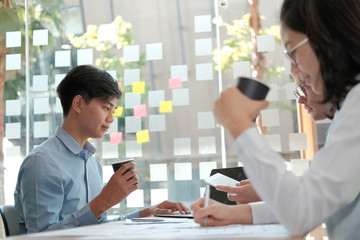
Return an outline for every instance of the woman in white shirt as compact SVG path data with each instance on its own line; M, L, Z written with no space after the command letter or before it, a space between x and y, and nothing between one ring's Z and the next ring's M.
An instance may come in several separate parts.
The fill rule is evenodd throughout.
M280 17L282 24L282 37L285 47L285 54L291 62L291 72L298 85L307 85L316 93L324 96L323 102L329 102L337 108L325 145L315 156L310 168L302 177L298 177L287 171L280 155L273 151L254 126L252 120L260 110L268 107L268 102L251 100L234 88L227 89L215 103L215 116L229 131L235 140L234 146L240 159L244 164L246 173L260 197L266 202L267 207L271 212L247 205L228 206L220 204L213 204L204 209L202 199L193 204L195 221L203 225L203 218L208 216L207 225L212 226L236 223L264 223L279 222L285 226L292 235L302 236L325 221L327 225L329 239L357 239L360 234L360 158L358 152L360 148L360 83L360 47L360 0L285 0L282 6Z

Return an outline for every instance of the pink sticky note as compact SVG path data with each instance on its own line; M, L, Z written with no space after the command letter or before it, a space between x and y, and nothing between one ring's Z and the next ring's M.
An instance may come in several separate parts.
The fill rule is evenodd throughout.
M180 88L182 86L182 82L181 78L170 78L169 81L169 87L170 89L175 88Z
M123 134L122 132L118 132L116 133L111 133L110 136L110 144L121 144L122 140L122 136Z
M121 88L122 86L122 82L118 82L118 87Z
M134 106L134 117L136 118L141 117L145 117L147 114L146 108L146 104L144 104L140 105Z

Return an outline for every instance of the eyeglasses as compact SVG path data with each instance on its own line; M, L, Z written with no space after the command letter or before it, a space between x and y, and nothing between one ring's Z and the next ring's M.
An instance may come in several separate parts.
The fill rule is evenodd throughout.
M300 42L295 46L291 49L289 51L285 49L284 52L286 58L287 56L287 58L291 63L292 64L296 66L297 64L297 62L294 55L295 50L296 50L303 45L310 39L306 38Z
M298 87L294 90L293 91L293 92L297 99L303 98L307 98L307 95L306 90L304 86L296 86Z

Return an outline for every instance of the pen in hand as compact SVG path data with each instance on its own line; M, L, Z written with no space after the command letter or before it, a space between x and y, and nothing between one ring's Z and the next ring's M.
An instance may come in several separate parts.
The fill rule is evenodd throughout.
M210 193L210 185L206 185L205 194L204 204L204 208L208 207L209 203ZM207 222L208 216L207 218L207 215L204 219L204 225L206 228Z

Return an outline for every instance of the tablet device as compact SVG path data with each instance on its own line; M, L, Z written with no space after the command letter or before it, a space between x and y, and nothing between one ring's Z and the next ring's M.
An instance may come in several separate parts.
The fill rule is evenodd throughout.
M236 184L240 182L241 181L236 180L225 175L221 173L215 173L215 174L209 177L204 179L205 182L210 185L214 187L218 186L219 185L234 187L236 187Z
M159 217L167 217L182 218L193 218L193 214L192 213L188 214L182 214L179 212L173 212L175 213L165 214L154 214L154 216Z

